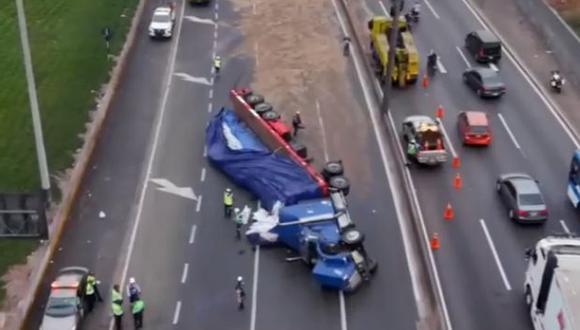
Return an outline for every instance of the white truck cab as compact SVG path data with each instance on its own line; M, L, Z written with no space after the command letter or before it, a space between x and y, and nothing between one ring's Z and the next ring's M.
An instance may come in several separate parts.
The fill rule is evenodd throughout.
M526 252L528 264L525 276L525 301L529 310L534 329L539 330L580 330L580 238L568 236L549 236L538 241L535 246Z
M171 38L173 34L174 25L175 21L175 12L172 6L162 6L156 8L153 14L151 22L149 26L149 36L152 38Z

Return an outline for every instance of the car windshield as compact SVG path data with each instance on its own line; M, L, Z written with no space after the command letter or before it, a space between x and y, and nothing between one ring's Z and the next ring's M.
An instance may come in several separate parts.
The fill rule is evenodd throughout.
M527 206L536 205L543 205L544 203L542 196L539 194L523 194L519 195L520 205L529 205Z
M170 22L170 18L169 15L165 14L155 14L153 17L153 22L158 23L168 23Z
M471 126L470 129L470 133L475 134L486 134L487 132L487 127L483 126Z
M45 314L49 316L56 317L64 317L69 316L76 313L77 303L77 297L51 297L48 302Z

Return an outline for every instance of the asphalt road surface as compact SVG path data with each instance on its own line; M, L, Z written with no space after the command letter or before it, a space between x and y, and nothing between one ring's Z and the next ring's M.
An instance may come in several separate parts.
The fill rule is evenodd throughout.
M353 113L363 114L363 123L344 118L342 122L326 129L341 131L357 130L367 152L363 155L341 147L352 136L334 133L327 154L345 159L347 173L356 173L364 168L368 174L350 176L352 186L349 203L353 219L366 234L368 250L379 263L379 270L374 279L357 293L341 298L337 292L322 291L311 278L309 270L301 264L285 262L286 252L282 249L252 250L246 242L234 239L234 225L223 218L222 195L224 188L231 185L227 178L212 168L205 159L205 127L212 114L228 103L228 92L232 87L250 85L254 59L231 54L244 40L235 26L238 18L226 2L214 2L208 7L178 6L177 31L171 42L153 42L147 37L146 30L155 2L150 1L146 7L136 46L129 61L129 66L93 161L93 168L84 183L80 200L67 226L60 250L50 267L28 328L38 328L50 282L58 269L72 265L84 265L95 271L106 300L86 320L85 327L89 329L108 329L110 321L109 292L111 285L134 276L141 286L146 304L145 325L152 329L383 329L386 324L395 329L413 329L417 316L407 261L379 150L364 108L353 109ZM248 296L246 309L241 312L236 309L234 287L236 276L243 276ZM237 204L256 208L256 201L233 186ZM217 54L223 57L222 73L218 79L212 79L211 58ZM334 114L322 104L321 121L331 120ZM175 192L171 185L183 188L181 196L159 189L164 187ZM360 99L360 91L355 83L353 92ZM107 215L103 220L97 216L101 210ZM130 324L128 311L125 317L126 326Z
M463 1L442 0L434 2L422 0L421 21L412 29L420 54L426 54L433 48L440 58L439 71L426 91L419 85L394 92L394 99L391 106L394 125L399 132L405 116L419 114L434 116L438 104L444 107L445 115L442 121L453 148L461 160L461 168L457 170L452 168L450 163L438 168L412 167L413 179L429 232L438 232L441 239L441 250L436 252L436 260L454 329L529 329L531 325L523 300L523 284L525 268L524 251L540 238L549 234L568 231L577 232L580 228L576 215L566 197L566 179L572 153L576 148L575 144L519 70L505 53L497 67L507 87L507 94L499 100L481 100L462 83L461 74L468 66L478 66L463 48L465 34L483 27ZM509 172L525 172L538 179L550 212L550 219L543 226L522 226L508 220L507 212L494 190L498 175ZM465 110L476 110L488 112L495 140L489 148L462 147L456 127L458 113ZM391 4L368 1L367 6L372 13L379 14ZM455 211L455 218L451 221L444 220L443 214L446 203L451 203ZM457 172L463 177L463 189L457 192L452 185Z

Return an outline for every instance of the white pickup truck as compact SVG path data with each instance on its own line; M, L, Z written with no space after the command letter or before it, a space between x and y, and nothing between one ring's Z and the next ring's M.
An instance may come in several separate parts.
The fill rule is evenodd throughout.
M156 8L153 14L151 22L149 26L149 36L152 38L172 38L175 22L175 11L172 6L161 6Z
M439 123L430 117L421 115L414 115L405 118L402 125L402 132L408 157L415 159L419 164L433 165L437 165L448 161L448 153L444 145L444 137L439 127Z
M535 330L580 330L580 238L567 236L549 236L537 242L535 246L527 251L528 266L526 271L524 288L525 292L525 301Z

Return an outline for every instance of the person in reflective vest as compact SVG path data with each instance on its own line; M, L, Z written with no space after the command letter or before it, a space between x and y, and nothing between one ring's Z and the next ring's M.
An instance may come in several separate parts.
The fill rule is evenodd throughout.
M114 318L115 329L118 330L122 330L122 326L123 308L122 306L123 300L122 296L120 292L119 285L115 284L113 287L111 296L112 304L111 306Z
M415 157L417 153L417 144L415 140L411 140L410 142L409 140L407 151L407 155L411 157Z
M227 188L224 193L224 213L226 218L231 217L232 210L234 203L234 198L232 190L229 188Z
M96 278L92 272L89 272L87 276L85 287L85 298L87 305L87 312L89 313L93 310L95 302L98 298L98 301L102 302L103 300L98 289L97 282Z
M132 313L134 321L135 327L135 329L139 329L143 327L143 316L145 305L142 299L138 298L137 300L132 303Z

